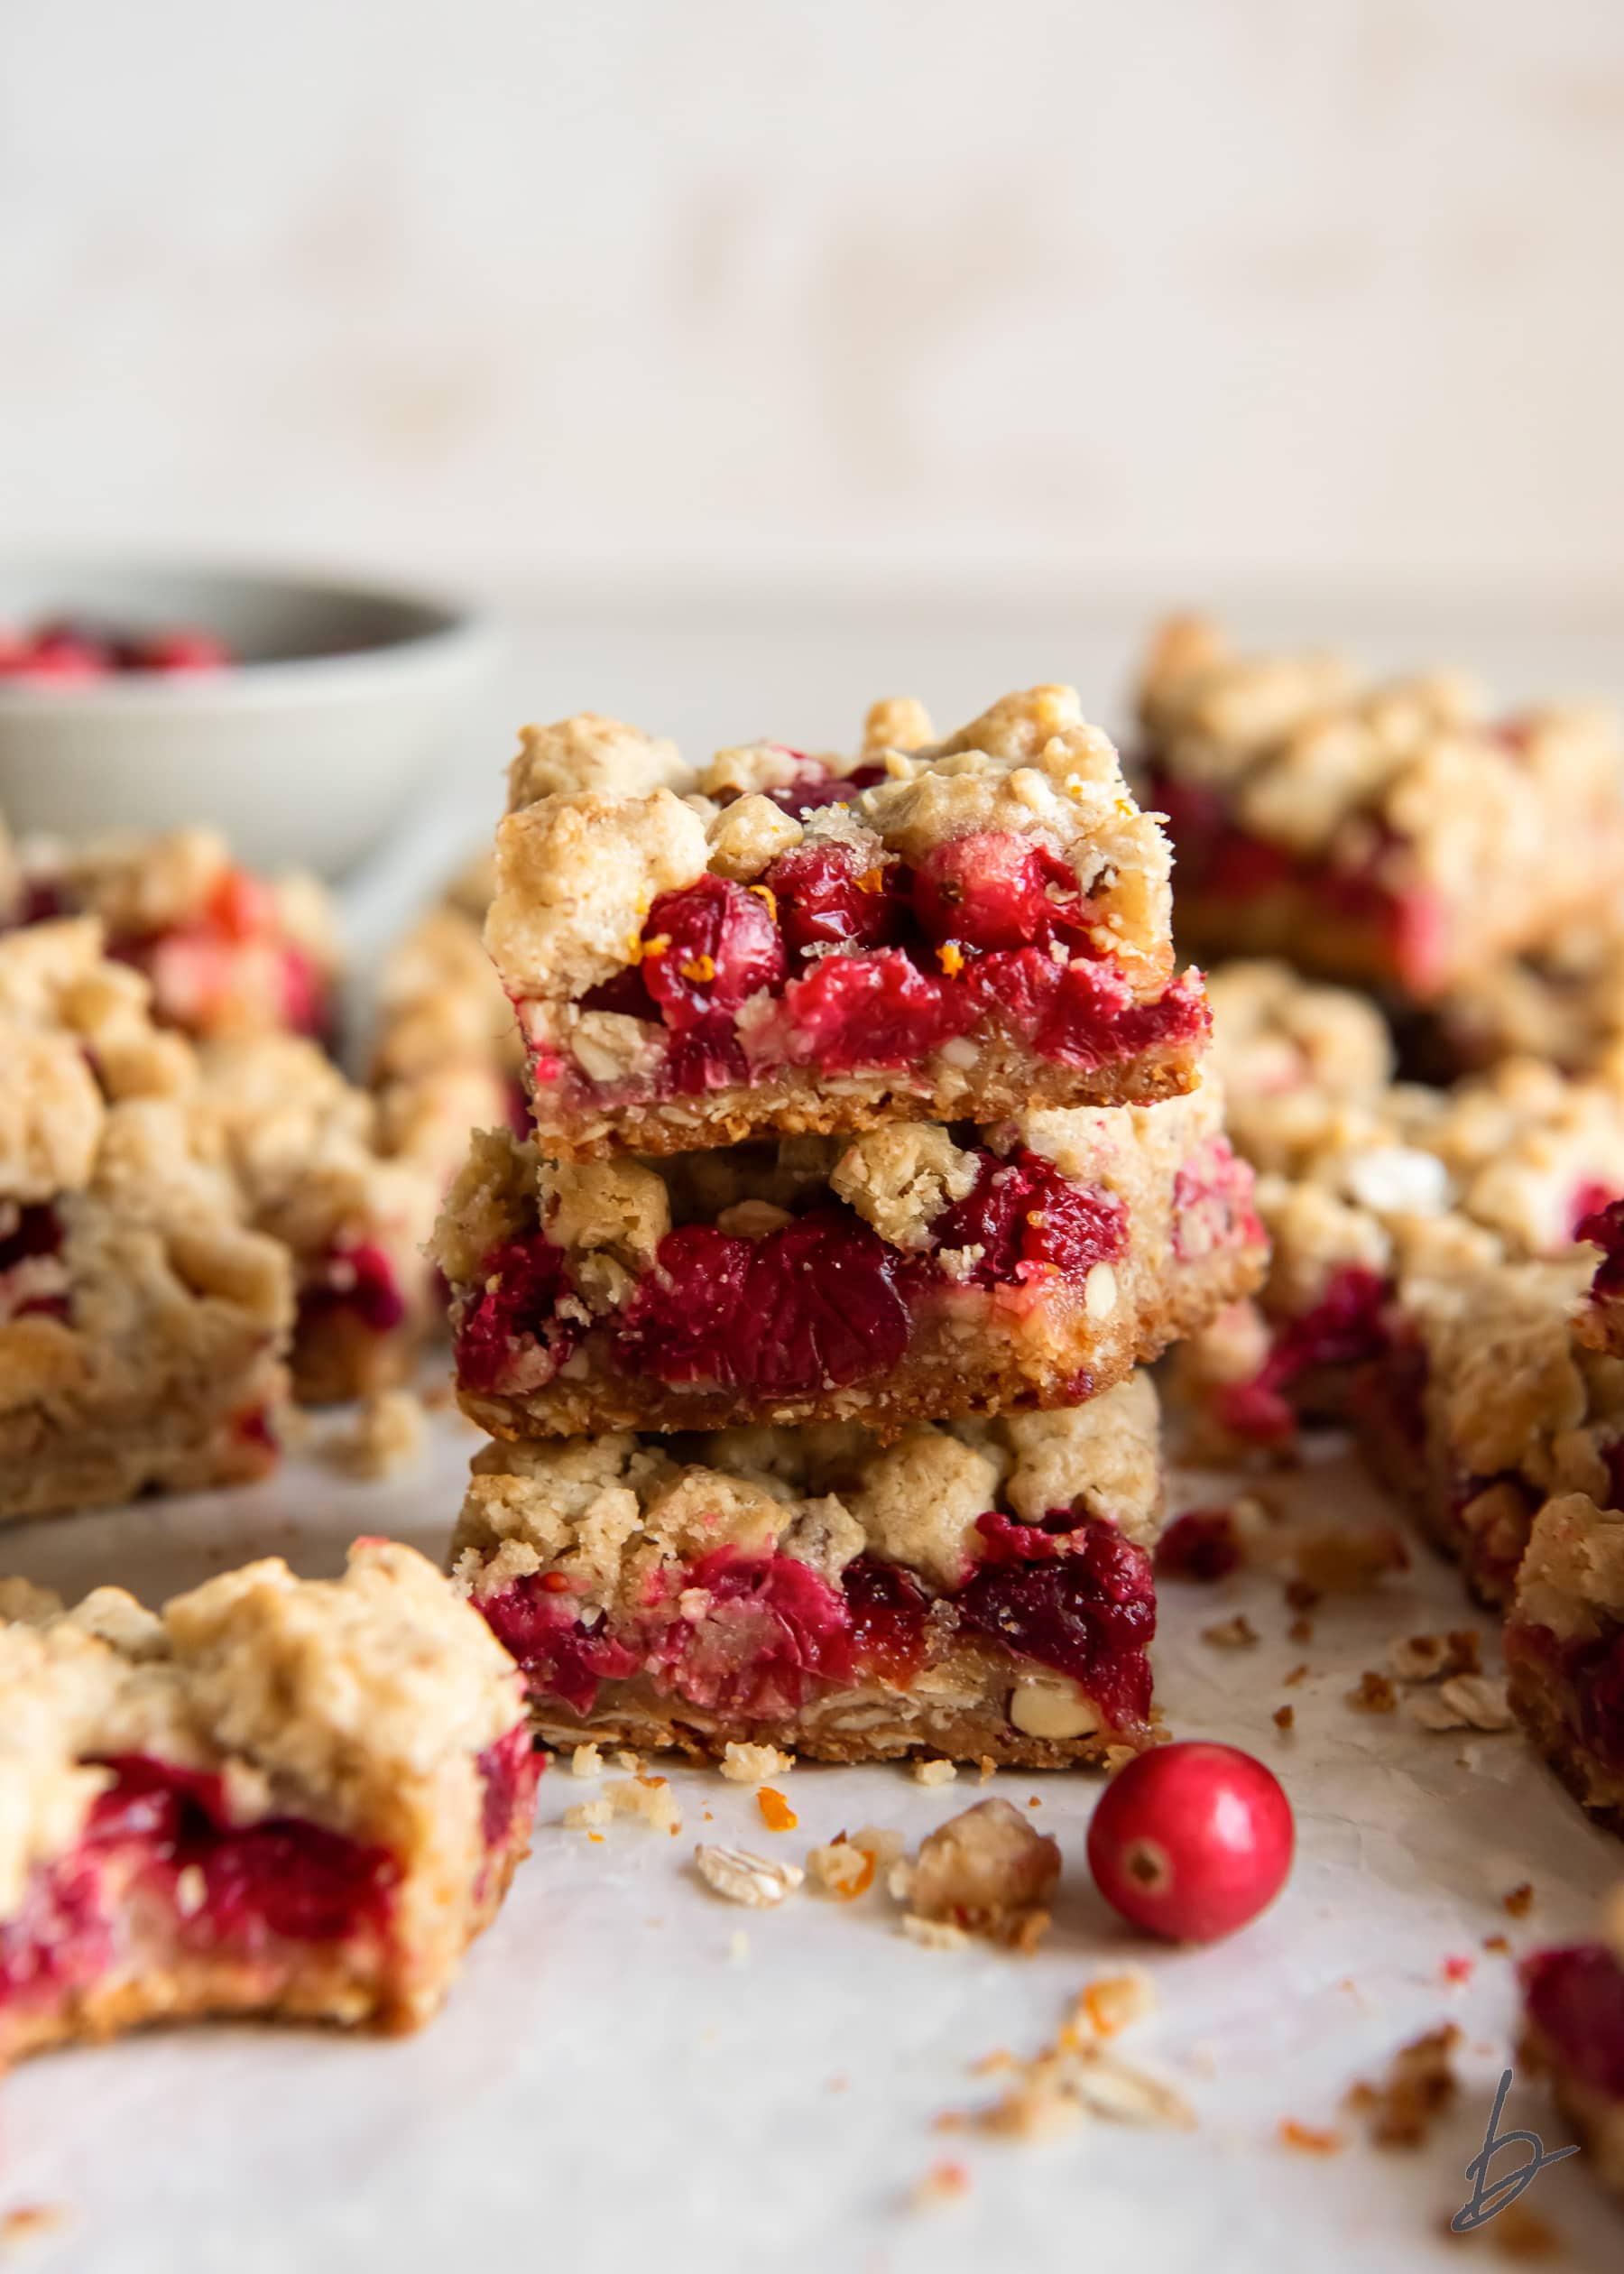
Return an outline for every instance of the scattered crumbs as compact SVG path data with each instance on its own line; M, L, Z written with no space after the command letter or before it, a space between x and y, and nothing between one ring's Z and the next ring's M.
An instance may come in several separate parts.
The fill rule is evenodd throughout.
M1043 1805L1040 1796L1033 1795L1029 1797L1026 1805L1029 1809L1038 1809Z
M1497 1955L1509 1955L1511 1946L1509 1937L1503 1934L1498 1933L1484 1937L1482 1946L1485 1951Z
M910 1912L904 1915L900 1925L906 1937L922 1948L941 1952L966 1948L971 1938L964 1929L949 1921L925 1918Z
M802 1883L804 1873L800 1867L786 1862L773 1862L744 1850L701 1844L695 1849L695 1860L700 1877L718 1895L730 1901L754 1908L774 1907Z
M1299 1645L1306 1644L1313 1640L1315 1632L1312 1620L1299 1616L1292 1621L1287 1629L1287 1639Z
M798 1828L798 1817L781 1793L770 1787L763 1786L757 1791L757 1801L760 1813L766 1828L773 1832L786 1832Z
M1211 1647L1226 1650L1252 1648L1257 1645L1260 1638L1245 1613L1241 1613L1230 1619L1200 1631L1200 1640Z
M326 1464L361 1481L381 1482L415 1465L421 1456L426 1438L426 1419L420 1400L413 1393L401 1388L375 1392L362 1400L352 1417L318 1439L317 1452Z
M1389 1677L1372 1669L1366 1669L1361 1676L1358 1688L1346 1694L1346 1703L1355 1710L1373 1715L1382 1715L1395 1712L1398 1696Z
M1134 1967L1114 1975L1102 1977L1085 1985L1074 2008L1071 2028L1085 2022L1093 2034L1102 2039L1110 2038L1129 2027L1155 2014L1160 2002L1154 1980L1143 1968Z
M1284 1734L1292 1733L1295 1725L1295 1708L1289 1704L1286 1704L1276 1709L1272 1718L1275 1727Z
M1310 1670L1308 1665L1305 1662L1297 1665L1289 1670L1282 1678L1283 1686L1289 1687L1299 1686L1308 1676Z
M1113 1779L1139 1756L1139 1747L1128 1744L1113 1744L1106 1747L1102 1757L1107 1780ZM1159 1709L1152 1706L1152 1724L1159 1727ZM1151 1742L1157 1743L1166 1742L1165 1735L1153 1735Z
M1444 1679L1437 1688L1415 1690L1406 1699L1406 1710L1421 1727L1436 1733L1468 1728L1484 1733L1502 1733L1515 1726L1504 1681L1481 1676L1461 1675Z
M979 1763L980 1779L983 1783L991 1779L996 1771L997 1763L992 1756L980 1756Z
M1194 2128L1195 2114L1178 2091L1160 2076L1130 2066L1084 2030L1088 1989L1077 1997L1055 2038L1029 2062L1012 2061L1013 2080L976 2121L980 2129L1026 2141L1057 2137L1090 2117L1137 2125ZM1143 2012L1154 2005L1154 1991L1146 1976L1122 2004ZM1116 1979L1140 1981L1136 1974ZM1089 1986L1104 1992L1104 1983ZM1148 1990L1149 2004L1140 2002Z
M914 2185L908 2196L908 2206L916 2213L929 2213L942 2210L964 2198L970 2193L972 2183L970 2171L963 2162L945 2160L936 2164Z
M1471 1981L1475 1971L1476 1959L1465 1955L1450 1955L1444 1960L1442 1969L1443 1978L1449 1983L1463 1984Z
M1329 2156L1341 2152L1347 2144L1345 2136L1333 2130L1311 2127L1287 2116L1280 2120L1277 2132L1283 2146L1308 2155Z
M873 1882L878 1870L890 1868L901 1860L906 1844L901 1835L894 1830L866 1826L849 1837L843 1831L831 1842L812 1849L807 1855L807 1869L816 1886L840 1900L851 1900L865 1892Z
M1014 2054L1005 2048L994 2048L970 2065L970 2073L974 2075L995 2074L1013 2068L1016 2065Z
M1425 1683L1462 1675L1478 1675L1481 1671L1480 1635L1473 1630L1454 1630L1443 1633L1424 1633L1401 1639L1389 1647L1389 1669L1396 1680L1407 1683Z
M1343 2105L1366 2120L1372 2144L1388 2149L1411 2149L1422 2145L1434 2123L1452 2103L1458 2090L1453 2058L1461 2041L1461 2030L1452 2022L1418 2037L1396 2053L1379 2086L1362 2081L1352 2085Z
M604 1765L600 1750L596 1743L589 1742L578 1744L574 1748L571 1758L571 1774L576 1778L589 1779L601 1775Z
M20 2205L0 2215L0 2246L8 2249L14 2244L23 2243L55 2231L66 2223L70 2214L65 2205L42 2203Z
M614 1755L614 1764L627 1775L635 1776L641 1772L642 1762L641 1757L634 1752L623 1748L617 1749Z
M714 1813L707 1807L702 1810L702 1820L708 1823L714 1821Z
M617 1816L629 1816L641 1820L652 1829L677 1835L681 1829L681 1818L675 1797L664 1778L638 1777L609 1783L595 1798L567 1808L562 1818L563 1828L598 1834Z
M760 1785L771 1777L789 1773L796 1765L795 1757L770 1743L756 1744L730 1742L725 1746L719 1771L724 1779L735 1782Z
M1502 1907L1510 1918L1520 1919L1527 1917L1532 1909L1535 1899L1535 1891L1532 1882L1525 1881L1509 1890L1502 1899Z
M750 1956L750 1945L748 1934L741 1927L733 1932L729 1941L728 1956L730 1963L741 1965L748 1964Z
M1288 1607L1300 1613L1314 1610L1322 1599L1320 1590L1303 1578L1293 1578L1287 1583L1284 1591L1285 1600Z
M911 1765L911 1773L914 1780L922 1786L937 1787L956 1780L957 1766L951 1761L941 1759L915 1760Z

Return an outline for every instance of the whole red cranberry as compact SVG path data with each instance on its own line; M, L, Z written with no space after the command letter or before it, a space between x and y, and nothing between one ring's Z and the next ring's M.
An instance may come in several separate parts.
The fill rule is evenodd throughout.
M934 942L952 940L980 950L1010 950L1032 944L1044 930L1053 911L1047 885L1066 886L1075 900L1077 883L1073 873L1045 848L1009 832L975 832L932 848L913 874L913 910L922 929Z
M880 867L864 862L855 846L813 841L794 847L773 861L763 880L774 897L779 924L789 957L798 960L808 948L835 946L869 949L900 942L907 929L907 908L887 886L886 873Z
M668 1026L679 1029L696 1024L716 1011L734 1009L757 989L774 987L784 976L785 957L782 940L763 898L734 881L707 874L689 888L660 895L652 904L643 928L641 972L651 995L660 1004Z
M230 665L234 659L225 643L208 632L188 628L168 632L135 645L129 652L124 668L139 670L174 673L220 671Z
M1086 1849L1091 1871L1104 1899L1130 1922L1173 1941L1207 1942L1228 1935L1255 1918L1278 1895L1290 1870L1295 1839L1292 1809L1277 1779L1261 1762L1236 1748L1206 1742L1187 1742L1146 1752L1129 1763L1105 1789L1090 1825Z

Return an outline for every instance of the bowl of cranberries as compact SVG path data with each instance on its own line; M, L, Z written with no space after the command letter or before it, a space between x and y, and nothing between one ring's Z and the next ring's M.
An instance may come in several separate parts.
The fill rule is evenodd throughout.
M474 610L395 590L275 574L63 559L0 563L0 817L13 834L82 837L117 829L160 830L205 819L223 828L242 857L254 866L300 865L338 876L380 843L437 765L456 750L493 660L494 632Z

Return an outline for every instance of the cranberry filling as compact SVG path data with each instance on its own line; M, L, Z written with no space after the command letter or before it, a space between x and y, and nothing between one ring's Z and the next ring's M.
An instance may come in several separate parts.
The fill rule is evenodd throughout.
M506 1387L540 1387L551 1378L576 1345L577 1329L571 1322L554 1316L558 1297L569 1290L563 1251L539 1231L497 1246L483 1261L479 1292L466 1310L456 1337L456 1363L459 1383L478 1393L494 1393Z
M1591 1242L1603 1250L1602 1259L1592 1281L1592 1299L1605 1301L1624 1293L1624 1200L1620 1198L1581 1216L1574 1227L1574 1239Z
M8 1274L37 1259L53 1257L60 1253L63 1237L60 1219L51 1203L21 1205L14 1209L0 1202L0 1226L10 1221L10 1231L0 1230L0 1318L13 1318L38 1315L67 1320L70 1314L70 1300L66 1292L23 1294L21 1299L8 1300L4 1283Z
M839 842L803 844L778 858L752 888L708 874L689 888L659 896L643 923L638 963L586 993L581 1006L662 1024L670 1039L656 1086L665 1095L749 1082L753 1065L816 1064L835 1073L906 1067L992 1017L1040 1055L1082 1070L1202 1035L1211 1021L1197 979L1176 980L1155 1003L1139 1003L1125 974L1093 945L1091 905L1078 895L1074 872L1046 849L1010 833L977 832L932 849L916 870L897 860L863 867L857 849ZM777 998L779 1015L752 1022L741 1048L734 1016L749 997ZM551 1050L535 1052L535 1079L555 1080L560 1068Z
M1120 1256L1126 1246L1127 1215L1118 1197L1102 1188L1085 1189L1067 1180L1050 1160L1020 1147L1005 1160L984 1151L976 1185L965 1197L944 1209L931 1224L932 1241L938 1251L982 1250L969 1270L968 1283L982 1287L1025 1283L1057 1274L1076 1281L1095 1263Z
M504 1847L518 1831L527 1826L533 1811L537 1786L546 1758L535 1751L527 1724L520 1724L477 1756L476 1766L482 1780L482 1837L488 1852Z
M906 1684L916 1672L924 1657L929 1598L912 1573L864 1553L845 1567L840 1577L850 1618L854 1664L890 1680Z
M1606 1946L1594 1943L1538 1952L1524 1961L1518 1971L1529 2017L1574 2076L1590 2090L1624 2099L1624 1968Z
M400 1325L407 1313L390 1258L374 1243L359 1242L337 1244L318 1265L318 1276L301 1290L300 1297L300 1324L311 1326L340 1311L355 1317L370 1331L382 1336Z
M1149 1715L1152 1677L1146 1651L1155 1632L1156 1615L1151 1559L1109 1522L1057 1510L1045 1522L1070 1528L1056 1530L1019 1524L999 1514L985 1514L977 1521L987 1547L982 1564L955 1603L963 1621L1016 1652L1062 1672L1078 1683L1117 1728L1142 1724Z
M275 1015L285 1031L316 1038L325 1036L329 1027L330 998L327 978L306 953L281 938L274 897L263 881L235 868L222 876L201 911L194 919L155 930L114 934L107 941L107 955L140 969L152 982L156 1015L182 1027L207 1029L249 973L256 979L255 961L270 955Z
M358 1936L383 1937L391 1924L399 1867L389 1853L297 1817L275 1817L238 1828L230 1823L221 1779L139 1755L124 1755L106 1762L115 1781L94 1803L81 1842L72 1853L38 1876L18 1917L0 1926L0 2003L55 1993L96 1978L115 1954L112 1907L127 1891L163 1900L183 1949L263 1956L273 1942L329 1943ZM191 1877L182 1900L181 1873Z
M1157 1544L1154 1566L1158 1576L1212 1583L1223 1579L1241 1567L1243 1558L1232 1513L1223 1508L1188 1511L1168 1525Z
M865 789L885 779L885 767L876 764L860 767L845 777L832 774L815 759L801 757L801 771L792 783L768 789L762 793L787 813L798 818L818 808L848 802Z
M660 1243L656 1269L641 1281L614 1335L614 1359L622 1371L671 1382L710 1382L767 1394L801 1394L873 1378L895 1368L906 1349L910 1325L895 1253L852 1211L833 1205L817 1207L756 1243L701 1225L676 1228Z

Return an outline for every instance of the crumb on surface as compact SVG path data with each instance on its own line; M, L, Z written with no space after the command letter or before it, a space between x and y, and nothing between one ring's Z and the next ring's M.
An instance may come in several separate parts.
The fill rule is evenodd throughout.
M969 1946L971 1937L963 1927L948 1920L926 1918L911 1911L904 1914L900 1924L905 1937L922 1948L941 1952L963 1949Z
M634 1777L609 1783L595 1799L575 1805L566 1810L562 1821L563 1828L599 1833L619 1816L628 1816L644 1822L650 1828L676 1835L681 1829L681 1817L675 1796L665 1778Z
M853 1900L872 1886L878 1872L888 1871L903 1858L906 1844L900 1833L868 1826L849 1837L843 1832L833 1841L811 1849L806 1864L815 1884L839 1900Z
M16 2205L0 2215L0 2248L9 2249L13 2244L25 2242L56 2231L67 2223L70 2215L67 2206L59 2204L33 2203Z
M1245 1613L1240 1613L1228 1620L1201 1630L1200 1640L1210 1647L1227 1650L1253 1648L1261 1639Z
M1509 1955L1511 1947L1509 1938L1501 1932L1484 1937L1482 1946L1485 1951L1497 1955Z
M734 1929L730 1938L728 1955L730 1963L741 1965L748 1963L750 1956L750 1945L748 1934L743 1927Z
M924 1921L943 1921L1025 1952L1032 1949L1048 1925L1048 1903L1059 1877L1062 1858L1057 1841L1038 1833L1009 1801L995 1798L983 1801L948 1820L926 1837L907 1877L905 1897L912 1913Z
M1390 1714L1397 1709L1397 1695L1393 1683L1385 1674L1367 1669L1361 1675L1359 1687L1346 1694L1346 1703L1354 1710L1374 1715Z
M971 2190L972 2179L968 2168L961 2161L945 2159L932 2166L910 2189L907 2200L909 2208L918 2213L934 2212L949 2206L967 2195Z
M923 1786L937 1787L956 1780L958 1768L952 1761L938 1759L919 1759L912 1761L911 1771L914 1781Z
M1295 1708L1289 1704L1285 1704L1276 1709L1272 1716L1274 1726L1283 1734L1292 1733L1295 1726Z
M1287 1639L1299 1645L1305 1645L1313 1640L1315 1630L1312 1621L1305 1616L1299 1616L1291 1622L1287 1630Z
M1067 2027L1075 2029L1084 2028L1103 2040L1155 2014L1159 2007L1159 1996L1153 1977L1144 1969L1137 1966L1090 1982L1077 1996Z
M984 2066L1011 2072L1013 2079L996 2101L975 2119L980 2129L1029 2142L1059 2136L1089 2117L1143 2126L1192 2129L1196 2119L1182 2095L1166 2079L1125 2063L1093 2030L1089 2003L1121 2028L1155 2010L1155 1985L1136 1968L1089 1985L1075 1999L1056 2037L1026 2063L1002 2054Z
M1309 1676L1310 1669L1305 1661L1294 1667L1282 1678L1282 1686L1288 1687L1296 1687Z
M1502 1899L1502 1906L1508 1915L1514 1918L1520 1919L1527 1917L1532 1909L1535 1900L1535 1890L1532 1881L1524 1881L1507 1892Z
M1333 2129L1308 2126L1293 2118L1287 2117L1280 2120L1278 2129L1278 2135L1282 2145L1301 2153L1327 2157L1340 2152L1348 2145L1345 2136Z
M1476 1675L1481 1672L1481 1638L1475 1631L1463 1629L1440 1633L1424 1633L1399 1639L1391 1645L1389 1654L1389 1671L1396 1680L1407 1683L1426 1683L1461 1675Z
M601 1776L604 1765L600 1749L595 1742L586 1742L576 1745L571 1755L571 1775L585 1779Z
M1350 2111L1365 2118L1372 2144L1388 2149L1415 2149L1424 2143L1431 2129L1454 2101L1459 2087L1453 2063L1463 2037L1458 2026L1449 2022L1410 2041L1395 2055L1380 2085L1361 2081L1351 2088L1344 2103Z
M771 1744L729 1742L724 1749L719 1772L725 1779L734 1782L760 1785L771 1777L789 1773L796 1765L795 1757Z
M1504 1681L1478 1675L1461 1674L1444 1679L1436 1688L1412 1689L1404 1701L1407 1716L1430 1733L1448 1733L1466 1727L1481 1733L1506 1733L1515 1726Z

